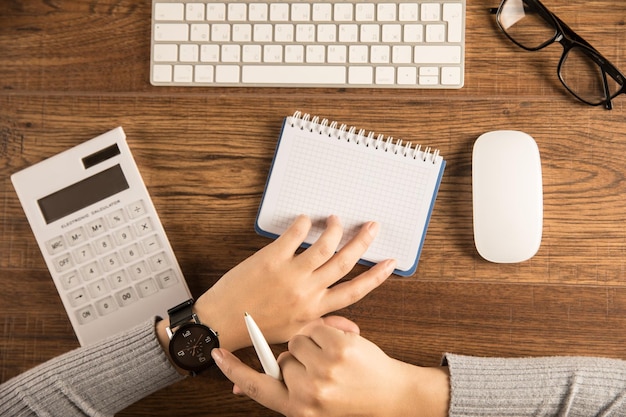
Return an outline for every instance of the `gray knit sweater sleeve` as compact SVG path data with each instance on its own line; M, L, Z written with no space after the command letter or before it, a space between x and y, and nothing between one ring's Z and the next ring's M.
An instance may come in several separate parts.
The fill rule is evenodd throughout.
M610 416L626 416L626 362L620 360L579 357L555 357L514 359L494 358L480 358L447 354L443 360L449 366L451 389L450 417L495 416L566 416L571 417Z
M95 345L76 349L36 367L0 385L0 416L110 416L146 396L183 378L171 365L157 339L153 319L131 330L105 340Z

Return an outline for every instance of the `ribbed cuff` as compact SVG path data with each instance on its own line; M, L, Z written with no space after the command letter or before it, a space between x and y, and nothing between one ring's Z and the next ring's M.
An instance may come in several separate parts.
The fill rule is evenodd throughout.
M447 354L444 359L450 369L451 399L449 416L549 416L564 415L573 416L610 415L626 415L626 361L597 358L575 357L515 358L481 358Z
M79 348L45 363L7 382L2 388L3 395L11 392L13 399L0 408L18 413L26 408L42 415L111 415L125 408L150 394L184 378L170 363L156 337L155 318L134 328L91 346Z

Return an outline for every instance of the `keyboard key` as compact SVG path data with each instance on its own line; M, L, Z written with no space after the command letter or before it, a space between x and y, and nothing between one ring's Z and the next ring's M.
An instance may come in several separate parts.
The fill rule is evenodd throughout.
M80 285L81 281L79 275L77 271L73 271L61 277L60 279L62 287L67 290L74 288L79 285Z
M66 248L66 244L64 239L63 236L59 236L55 238L48 241L47 241L45 245L47 250L50 255L54 255L64 251Z
M83 228L81 227L78 228L71 231L66 234L66 238L70 246L74 246L80 243L88 241L87 240L87 236Z
M126 219L124 213L122 209L118 210L114 211L116 212L111 213L106 216L107 222L109 227L113 229L118 227L122 225L126 222Z
M141 252L138 245L137 244L133 244L124 248L120 250L123 260L124 258L124 262L128 263L133 262L140 258L141 256Z
M118 308L112 296L108 296L96 302L96 308L100 316L104 316L117 310Z
M154 65L153 67L152 80L155 82L172 82L172 65Z
M414 47L414 62L419 64L426 63L442 63L449 64L461 62L461 50L460 46L450 46L440 45L434 46L418 45Z
M155 281L151 278L148 279L143 281L137 284L136 287L140 297L145 298L155 294L159 291Z
M151 266L153 271L161 271L166 268L170 266L170 263L165 253L160 253L149 258L149 262Z
M133 280L139 280L147 277L150 273L149 269L145 261L140 261L129 268L130 273Z
M441 7L439 3L424 3L421 7L421 19L424 21L436 21L440 20Z
M119 305L123 307L127 306L139 300L135 291L131 286L125 289L116 293L115 297Z
M127 274L125 270L121 270L117 272L112 274L107 277L112 288L117 289L121 288L127 285L129 281L128 280Z
M154 35L156 40L161 41L184 41L188 40L189 32L189 28L187 24L155 24L155 30Z
M301 83L303 79L312 84L324 84L328 85L337 84L342 84L346 82L346 68L342 66L302 66L286 65L272 66L268 65L260 66L246 66L242 67L242 83L269 84L296 84Z
M99 265L97 260L86 265L80 269L82 276L85 281L88 281L94 279L98 277L102 274L100 266Z
M204 20L204 16L205 6L203 3L187 3L186 6L185 17L186 15L186 20L191 21L200 21Z
M82 308L76 311L76 316L78 320L78 322L82 325L86 324L96 319L97 317L93 306L89 305L87 306Z
M195 70L194 81L200 83L209 83L213 82L213 66L209 65L196 65Z
M144 203L140 200L141 201L136 201L136 202L127 206L126 208L131 218L135 219L144 215L147 213L146 210Z
M63 255L53 260L54 268L55 266L56 271L61 273L69 270L73 268L74 267L74 263L70 255L66 253L66 254Z
M170 269L168 270L160 273L156 275L156 278L159 285L161 289L164 289L176 284L178 280L174 271Z
M188 83L192 82L193 78L193 65L174 65L174 72L173 81L183 83Z
M441 83L445 85L457 85L461 83L461 71L459 67L442 67L441 72Z
M84 287L82 287L73 291L68 294L68 300L73 307L77 307L82 305L88 302L89 299L86 291Z
M240 70L239 66L233 65L218 65L215 69L215 78L216 82L231 83L235 83L239 82L239 74Z
M146 235L154 232L154 230L152 222L150 218L146 218L134 223L134 230L137 236L144 236Z
M157 3L154 7L154 18L159 21L166 20L184 20L184 5L181 3Z
M368 85L373 84L373 68L364 66L362 67L350 67L349 72L349 80L348 80L350 84L361 84Z
M94 252L89 244L88 244L76 249L73 251L74 255L75 260L76 259L77 263L83 263L93 258L94 256Z
M107 294L109 290L107 285L104 279L101 279L97 281L90 284L89 283L88 290L89 288L89 293L93 299L94 299L98 298Z
M111 250L114 246L110 235L106 235L97 239L94 243L95 249L98 254L103 254Z
M447 3L443 5L443 20L448 22L448 42L461 42L463 34L463 17L462 4L458 3Z

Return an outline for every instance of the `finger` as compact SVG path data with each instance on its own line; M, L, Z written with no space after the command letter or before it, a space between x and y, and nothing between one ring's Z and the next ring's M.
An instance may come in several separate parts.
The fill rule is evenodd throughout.
M315 270L326 263L335 253L343 235L343 228L338 217L334 215L327 217L326 228L317 240L308 249L298 256L298 262L306 268L311 270Z
M297 333L304 335L310 335L310 328L321 325L326 325L341 330L345 332L349 332L353 333L360 334L360 330L357 324L350 320L346 318L341 316L332 315L313 320L306 325Z
M229 380L235 384L237 393L241 392L264 406L280 413L284 414L286 410L283 409L287 402L288 398L288 393L285 385L281 382L267 375L259 373L241 362L240 360L231 353L221 348L216 348L211 351L211 355L220 369Z
M319 268L319 272L322 277L326 277L325 282L326 286L331 285L350 272L358 261L367 250L378 233L379 228L379 224L375 222L366 222L360 229L358 233L339 250L331 260L326 263L323 267Z
M293 256L296 251L300 246L307 236L311 228L312 224L310 218L305 215L299 215L291 224L273 243L268 246L280 253L287 253L290 257Z
M387 260L379 263L360 275L348 281L345 281L327 290L325 295L320 301L323 314L341 309L355 303L360 300L373 290L382 284L388 278L395 268L396 264L396 260Z
M304 365L305 368L308 368L307 364L313 363L318 364L322 362L323 358L321 348L309 336L298 334L291 338L288 343L288 349L290 354L299 362ZM320 324L311 328L310 333L314 331L313 329L321 327L322 328L327 327L333 329L330 327Z
M344 317L340 316L327 316L322 319L324 324L342 331L351 333L360 334L360 329L358 325L352 321Z

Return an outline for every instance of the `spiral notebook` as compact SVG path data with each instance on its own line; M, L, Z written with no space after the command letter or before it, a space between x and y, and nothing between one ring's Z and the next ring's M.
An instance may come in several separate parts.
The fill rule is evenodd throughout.
M292 116L285 117L254 228L260 235L275 238L282 234L298 215L306 214L313 220L313 226L304 243L305 247L314 242L324 230L326 218L333 213L339 217L344 227L344 233L340 248L357 233L362 224L372 220L380 223L380 232L359 263L370 265L390 258L397 259L396 275L409 276L415 273L431 215L446 163L438 151L352 127L298 112Z

